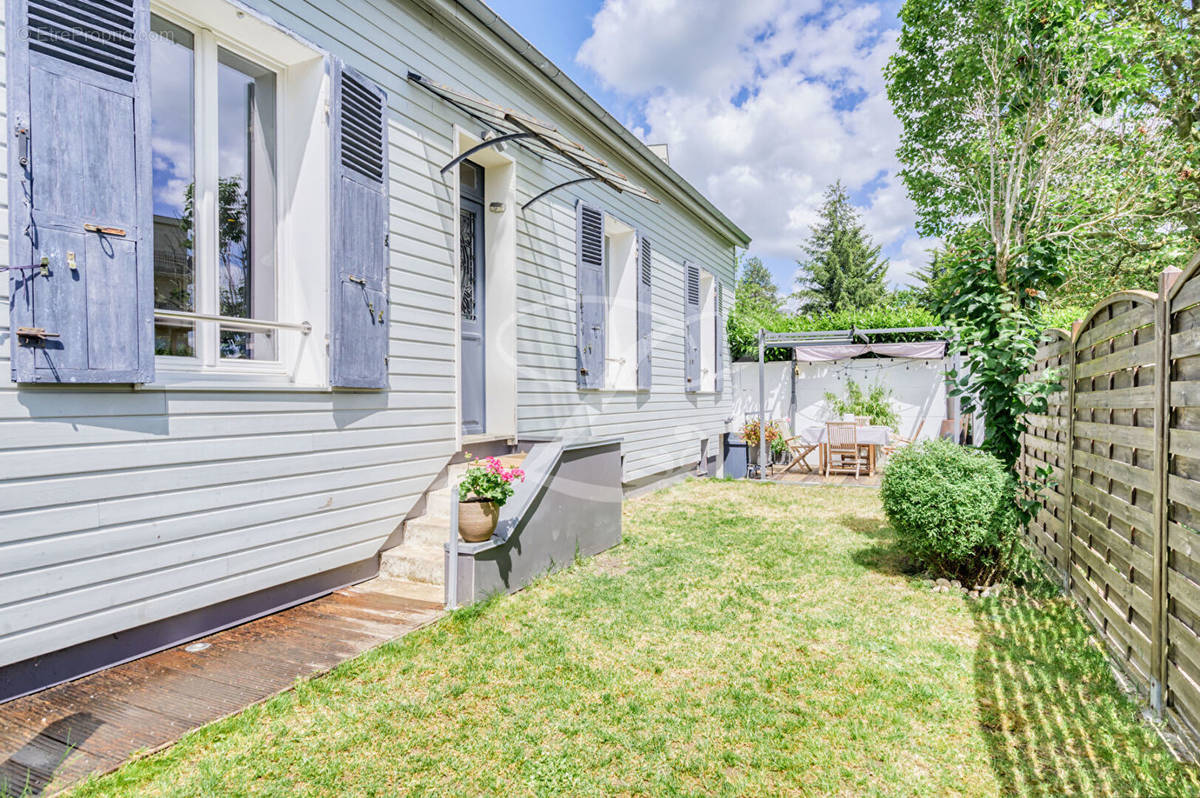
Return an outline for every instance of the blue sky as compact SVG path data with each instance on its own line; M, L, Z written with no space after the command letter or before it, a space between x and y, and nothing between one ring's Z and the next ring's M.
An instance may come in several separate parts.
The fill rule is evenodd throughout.
M646 142L669 144L672 165L754 238L748 254L763 257L783 294L793 290L796 260L827 185L838 178L848 186L868 228L891 261L889 280L898 285L927 261L926 251L937 242L920 239L913 228L914 214L898 176L895 150L900 130L885 96L882 69L894 48L899 1L838 4L818 0L489 0L490 6Z

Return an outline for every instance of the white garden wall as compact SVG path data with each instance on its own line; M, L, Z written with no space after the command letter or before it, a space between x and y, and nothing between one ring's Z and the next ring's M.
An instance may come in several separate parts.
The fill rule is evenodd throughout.
M818 363L766 362L767 403L768 417L775 419L787 419L789 429L795 432L834 419L824 397L827 391L843 396L851 379L865 389L879 382L892 390L892 399L900 415L899 434L908 437L913 435L921 424L919 439L938 437L947 416L945 373L950 366L950 359L934 360L917 360L885 357L852 359ZM749 414L751 418L758 413L758 362L736 362L732 369L734 416L732 428L738 428ZM794 397L791 383L794 368Z

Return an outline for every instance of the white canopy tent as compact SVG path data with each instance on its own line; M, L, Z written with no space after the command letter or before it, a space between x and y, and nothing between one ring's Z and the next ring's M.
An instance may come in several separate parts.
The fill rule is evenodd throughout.
M789 333L775 333L760 329L758 336L758 373L759 463L768 463L768 444L766 434L766 394L765 353L767 348L787 348L793 350L793 360L815 362L841 360L871 353L883 356L928 360L945 358L948 328L930 326L926 327L863 329ZM906 342L875 342L871 336L893 335L929 335L925 340ZM765 469L759 468L759 479L765 478ZM953 358L956 369L958 365L958 355L954 353Z

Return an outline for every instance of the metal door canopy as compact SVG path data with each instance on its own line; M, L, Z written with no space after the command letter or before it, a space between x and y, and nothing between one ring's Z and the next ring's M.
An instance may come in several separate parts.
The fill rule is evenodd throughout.
M620 193L627 193L655 203L660 202L644 188L630 181L626 176L610 167L605 161L591 154L580 144L564 136L554 126L517 111L506 109L489 101L430 80L410 70L408 80L455 107L493 131L495 135L457 156L440 169L443 175L464 159L485 148L511 141L530 150L543 159L571 170L576 174L540 193L522 206L522 211L560 188L583 182L598 181Z

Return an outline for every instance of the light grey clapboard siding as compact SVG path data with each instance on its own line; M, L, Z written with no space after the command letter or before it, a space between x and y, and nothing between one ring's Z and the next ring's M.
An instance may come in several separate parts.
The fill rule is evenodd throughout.
M123 387L18 389L8 381L7 313L0 318L0 665L360 560L376 552L454 450L456 217L453 187L437 171L451 157L453 124L475 132L478 124L404 80L409 68L547 119L656 193L637 164L623 163L583 126L556 117L529 88L414 3L371 0L320 2L252 0L250 5L339 56L387 89L389 100L389 390L375 394L280 390L133 390ZM518 430L521 435L623 435L627 481L695 463L701 438L718 436L731 409L727 397L683 394L682 261L693 259L732 285L733 249L668 195L660 206L599 189L562 193L518 216L516 287L522 314L514 336L518 368ZM582 197L644 231L653 240L654 388L649 394L580 393L575 386L575 292L574 198ZM512 146L517 162L518 204L568 175ZM0 207L0 236L7 237L7 207Z

